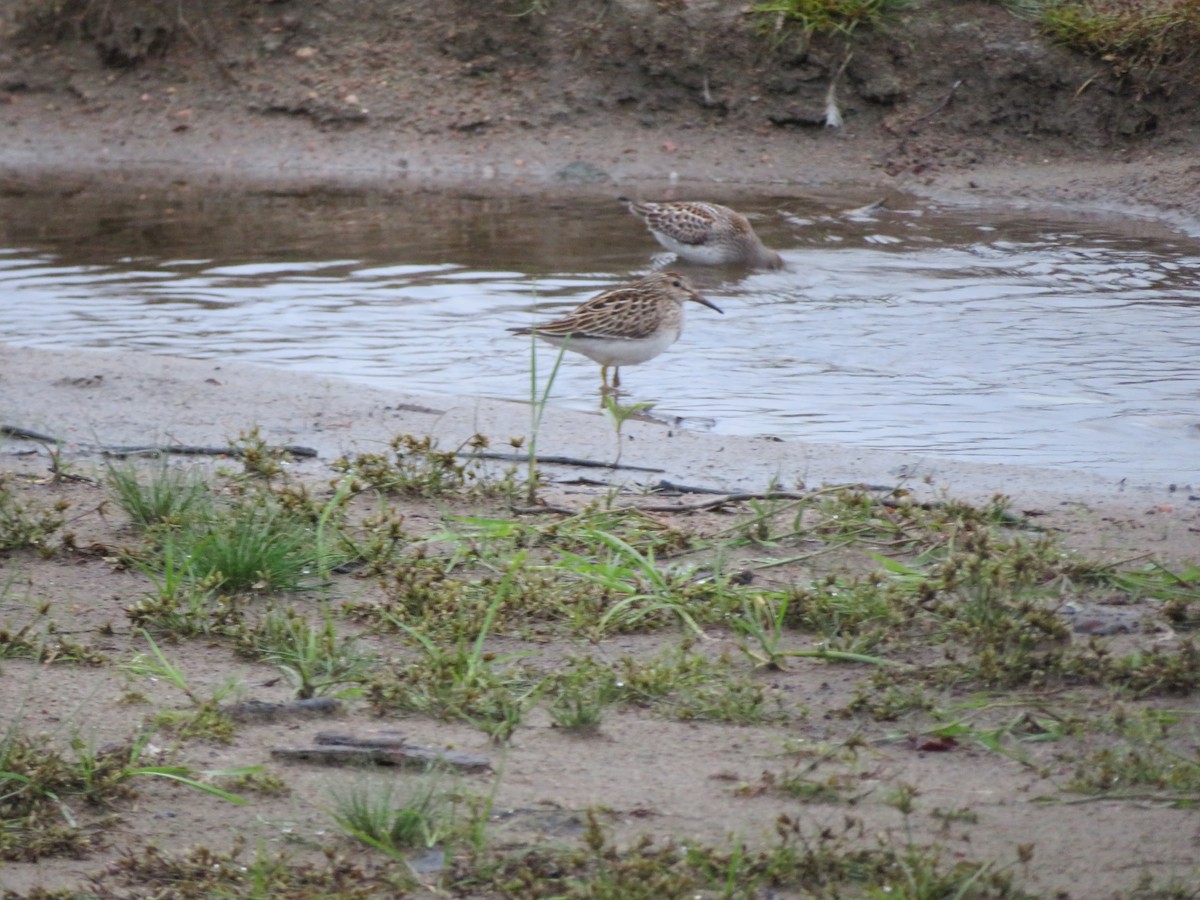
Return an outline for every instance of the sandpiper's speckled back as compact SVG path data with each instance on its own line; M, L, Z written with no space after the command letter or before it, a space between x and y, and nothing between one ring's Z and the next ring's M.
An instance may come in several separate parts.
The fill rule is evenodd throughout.
M630 212L642 218L659 243L685 260L706 265L740 265L773 269L782 267L783 262L779 254L765 247L745 216L727 207L713 203L680 201L664 202L634 201L622 198L628 205Z
M645 361L659 354L679 338L683 325L683 302L690 299L721 312L719 308L698 294L681 274L669 271L652 273L634 282L602 293L584 303L565 317L532 327L510 328L516 334L535 334L551 343L582 354L606 366L630 365Z

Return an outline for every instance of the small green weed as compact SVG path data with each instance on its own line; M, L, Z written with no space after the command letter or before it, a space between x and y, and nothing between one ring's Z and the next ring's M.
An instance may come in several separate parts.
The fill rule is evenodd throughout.
M352 459L343 457L332 463L332 469L350 477L356 489L361 489L360 483L383 494L426 498L437 498L453 495L480 497L512 496L515 490L511 474L501 479L489 479L480 456L471 456L487 449L490 441L478 433L453 450L439 450L433 437L399 434L391 440L391 454L362 454Z
M695 583L690 572L665 573L657 566L653 548L643 552L618 535L596 529L585 529L584 538L589 547L608 549L600 559L560 550L559 564L618 599L599 620L598 627L602 633L644 629L652 622L661 626L676 618L698 635L703 635L690 610L689 598L708 589Z
M286 464L291 457L286 449L269 445L261 433L260 428L256 425L248 431L240 432L237 439L229 442L232 453L242 461L244 475L263 479L268 482L284 473Z
M648 660L640 660L626 655L614 665L616 697L617 701L651 708L677 719L716 721L749 724L787 718L798 713L786 711L777 700L773 703L763 686L724 657L714 661L694 651L686 644Z
M424 713L447 719L462 719L473 722L491 735L497 742L506 742L522 721L526 708L537 692L537 686L519 672L500 668L527 654L517 653L497 658L483 648L511 582L509 577L520 566L521 556L517 557L500 586L473 641L461 635L452 650L444 650L438 643L414 627L398 621L393 623L418 644L424 655L420 661L394 667L389 677L375 677L366 687L366 698L378 712L393 711Z
M542 479L538 469L537 453L538 439L550 396L566 351L566 347L560 347L546 383L539 390L537 360L537 332L530 332L530 424L525 501L532 506L537 500L537 491ZM544 0L532 0L530 8L544 8Z
M623 427L626 421L647 411L656 404L649 402L641 402L630 404L621 404L613 394L604 394L602 398L602 408L614 427L617 449L613 464L615 466L620 463L624 445L621 439Z
M301 862L282 855L269 855L261 846L254 856L244 856L245 839L236 835L228 853L218 853L202 845L179 855L172 855L152 844L123 855L93 879L93 889L98 897L161 896L186 889L188 897L236 897L257 900L279 897L336 897L340 900L368 900L382 896L403 896L414 884L410 873L364 871L349 860L331 852L322 862Z
M541 695L548 700L548 711L556 727L579 734L594 733L601 724L606 708L618 699L620 692L615 671L596 662L590 657L582 657L571 661L567 670L546 677L541 686Z
M50 541L62 527L65 521L64 515L70 504L60 498L49 508L31 505L22 500L13 486L13 478L0 472L0 553L14 550L34 549L43 557L53 556L57 549Z
M1200 755L1195 752L1178 752L1161 745L1148 743L1137 746L1114 747L1107 746L1090 753L1078 761L1074 775L1067 786L1068 790L1084 793L1099 793L1118 796L1136 796L1139 792L1160 791L1159 799L1168 799L1167 793L1178 795L1180 801L1190 806L1200 801Z
M151 649L151 654L138 654L124 668L132 676L167 683L185 695L193 706L184 711L160 710L155 714L154 726L172 732L180 740L203 738L225 743L231 743L235 728L233 721L220 707L220 703L236 689L236 682L232 679L220 687L209 697L203 697L191 687L183 671L170 660L145 629L143 634Z
M374 655L361 651L353 637L338 637L332 616L327 613L322 627L314 627L302 616L293 612L270 611L254 626L243 626L237 633L239 649L247 655L277 665L288 679L300 699L309 698L334 692L347 686L359 686L367 680L376 663Z

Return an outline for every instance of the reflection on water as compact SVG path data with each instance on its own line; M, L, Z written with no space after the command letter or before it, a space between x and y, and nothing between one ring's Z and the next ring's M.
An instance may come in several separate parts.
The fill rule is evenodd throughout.
M691 306L685 336L662 357L622 373L629 401L657 401L656 413L712 423L718 432L779 436L1036 465L1073 466L1126 478L1200 479L1200 245L1152 226L938 210L918 203L848 215L827 201L739 199L769 246L782 250L788 269L769 273L686 268L696 285L727 312L723 318ZM527 399L530 344L504 328L563 311L647 267L658 245L618 203L575 199L454 197L433 193L371 199L364 196L0 199L0 299L4 341L34 346L106 348L250 362L347 377L395 390ZM572 354L558 375L553 402L594 410L599 367ZM543 372L555 351L539 346Z

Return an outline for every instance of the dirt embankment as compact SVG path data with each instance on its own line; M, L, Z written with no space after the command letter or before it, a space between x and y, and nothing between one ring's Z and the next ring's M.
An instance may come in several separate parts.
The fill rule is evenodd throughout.
M748 6L709 0L585 0L575 3L507 0L485 10L461 0L337 3L330 0L224 1L193 12L166 0L136 0L118 5L67 2L53 18L30 16L23 0L0 5L4 38L0 48L0 123L7 138L0 171L11 183L47 171L135 176L139 169L257 181L356 182L377 188L490 181L498 189L611 189L611 182L727 182L798 187L835 181L868 181L899 188L973 191L978 200L1000 196L1128 209L1138 204L1191 220L1200 204L1196 72L1166 67L1145 76L1118 76L1111 65L1051 44L1028 22L991 3L915 2L884 30L804 40L785 31L766 35ZM828 92L835 79L843 128L824 127Z

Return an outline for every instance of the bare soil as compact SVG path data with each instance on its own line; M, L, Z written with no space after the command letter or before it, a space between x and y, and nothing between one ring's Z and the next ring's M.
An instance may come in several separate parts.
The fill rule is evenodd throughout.
M994 694L986 702L954 688L932 693L931 701L981 732L1000 730L1005 754L968 738L946 745L928 734L947 722L914 713L892 722L843 712L871 675L862 668L799 659L780 672L762 670L752 678L788 718L756 725L684 720L634 707L611 709L595 736L578 737L554 727L544 709L533 709L503 749L467 723L377 716L356 700L332 717L282 716L239 722L230 744L193 738L164 760L200 772L258 766L287 783L290 792L278 797L244 790L245 808L152 777L133 780L136 795L108 809L77 808L91 839L82 854L3 863L0 880L9 897L33 897L35 889L86 891L88 879L151 847L180 855L200 845L220 854L245 837L251 857L279 853L321 865L326 848L370 872L379 860L341 836L329 817L335 793L363 783L364 775L273 758L273 748L310 745L317 733L400 731L411 744L487 756L493 771L463 775L459 789L481 798L496 792L488 845L498 850L570 845L580 840L589 808L621 844L644 834L690 844L769 846L780 814L801 822L805 835L842 834L849 816L852 844L937 847L944 860L990 861L1034 896L1127 897L1146 879L1159 886L1195 882L1198 824L1189 804L1145 786L1102 797L1067 792L1069 781L1098 763L1088 754L1116 739L1109 729L1081 724L1160 711L1174 721L1170 746L1185 759L1195 754L1197 709L1195 696L1130 697L1089 688ZM131 677L124 666L149 647L126 611L155 590L147 578L118 561L137 540L101 485L108 463L97 443L221 446L255 426L270 443L312 447L318 455L294 461L287 475L320 493L334 475L328 464L342 453L378 452L395 433L428 434L453 447L477 430L498 438L523 431L524 409L435 397L405 397L323 379L302 379L233 364L2 347L0 358L5 420L56 422L53 444L12 437L0 443L0 471L29 508L64 507L72 546L45 558L31 551L4 554L0 627L50 646L83 647L102 657L98 665L13 658L0 663L0 696L6 726L64 751L76 736L95 748L128 745L138 722L193 705L166 681ZM772 472L805 470L829 483L856 476L894 484L898 465L916 466L911 486L920 497L982 499L1010 488L1018 509L1087 559L1134 569L1153 560L1178 572L1196 559L1200 496L1189 486L1117 489L1058 472L935 464L921 479L923 461L710 435L672 434L653 422L629 422L622 464L663 470L645 475L550 466L546 503L578 509L609 491L575 483L580 475L636 485L665 477L677 483L761 489ZM233 701L289 702L294 692L275 667L241 658L227 640L162 638L159 643L199 697L234 683ZM544 672L558 671L571 656L650 658L677 645L683 633L615 636L596 643L557 638L548 634L493 639L492 653L527 653ZM1109 623L1134 613L1130 632L1099 638L1115 654L1172 650L1189 637L1175 634L1157 606L1122 593L1086 613ZM544 453L602 459L612 431L598 416L555 410L538 439ZM509 516L505 509L390 499L413 534L437 530L446 512ZM725 511L651 515L701 536L718 534L751 509L736 504ZM342 574L321 595L336 605L381 603L382 583ZM834 787L842 799L802 803L772 788L780 779L804 774ZM697 649L712 660L727 654L739 671L753 671L730 631L710 627ZM1023 708L1039 723L1079 722L1078 731L1043 744L1013 718ZM396 636L359 634L366 647L387 659L413 655ZM808 582L814 572L802 562L764 573L766 587ZM251 600L258 612L270 602L309 612L316 596ZM916 790L915 813L904 818L890 801L902 786ZM149 884L121 891L111 875L104 884L118 896L151 896ZM789 636L786 649L808 649L819 636ZM195 463L208 471L239 469L231 459ZM821 544L804 541L775 551L786 556ZM770 551L749 545L741 552L751 561ZM650 505L703 502L705 494ZM373 512L377 502L364 496L360 515ZM361 631L339 620L339 634ZM160 762L151 747L141 764Z
M1200 164L1196 163L1198 83L1195 58L1142 74L1116 74L1113 65L1050 44L1028 23L993 2L916 2L882 31L801 41L794 36L760 34L745 6L713 0L598 0L567 4L506 0L484 15L475 3L292 0L278 3L214 2L197 11L159 0L112 4L64 3L53 18L30 15L28 0L5 0L0 15L0 125L4 135L0 174L10 190L25 190L47 175L55 190L72 192L92 183L171 187L355 188L373 193L443 187L506 191L726 193L750 185L797 193L844 183L951 195L966 203L1019 202L1152 214L1194 227L1200 205ZM845 62L836 93L845 127L823 127L827 91ZM531 6L550 10L516 15Z
M0 191L71 194L123 187L199 194L207 190L388 192L447 190L735 197L741 189L802 193L845 185L921 193L964 204L1056 205L1155 217L1200 232L1200 128L1196 71L1162 71L1137 79L1048 43L998 4L918 2L886 31L857 38L838 91L845 127L822 127L826 93L847 52L841 38L770 47L747 27L744 6L710 0L549 3L546 15L506 2L501 14L464 1L211 3L194 12L176 3L64 4L69 16L38 22L13 1L0 3ZM825 714L844 705L862 676L854 670L802 665L763 676L770 690L810 710L785 728L678 722L631 709L614 714L592 740L568 737L535 714L502 755L471 727L416 719L388 723L420 743L493 755L500 773L497 830L515 845L574 840L587 807L603 806L622 840L643 832L691 841L766 840L779 813L800 816L815 829L839 826L847 809L734 790L785 768L784 745L844 741L854 727ZM0 425L54 421L63 461L86 475L103 466L94 443L220 443L258 424L271 441L318 449L294 474L320 482L334 456L405 432L438 434L449 445L478 429L499 437L518 432L524 413L504 406L378 395L356 387L178 360L1 348ZM916 840L1012 867L1033 895L1081 898L1130 896L1141 876L1197 882L1200 826L1195 814L1142 796L1071 803L1061 789L1073 766L1056 744L1030 744L1027 764L974 746L939 754L893 737L907 726L871 724L865 758L847 766L865 799L853 808L868 834L901 835L902 817L880 798L901 782L919 790ZM150 686L147 707L124 705L127 680L119 665L144 649L123 611L147 590L144 577L112 564L109 549L129 539L97 486L48 479L49 448L9 439L0 445L0 471L14 474L36 502L66 501L78 550L43 559L27 553L2 557L0 625L12 631L47 604L59 631L117 661L97 669L7 659L0 668L0 719L64 743L77 732L101 744L125 739L147 709L181 705L167 685ZM20 898L39 888L83 890L87 875L148 844L179 851L203 842L220 851L237 835L303 853L329 845L356 854L332 832L325 805L330 771L272 762L270 747L306 738L325 724L288 720L240 726L232 745L190 743L182 759L198 769L263 764L294 786L286 798L254 798L251 814L186 788L148 781L85 858L0 864L0 889ZM1200 502L1192 485L1111 487L1066 474L923 463L934 484L915 488L979 500L1002 490L1063 535L1068 547L1116 561L1142 557L1175 566L1197 562ZM904 459L699 435L670 435L657 425L631 422L624 462L666 468L669 478L759 490L783 460L815 482L886 480ZM247 662L220 645L187 640L169 653L203 692L235 678L243 695L282 702L290 695L272 667ZM594 456L595 420L566 414L546 424L545 451ZM627 638L599 648L602 653L653 652L663 638ZM970 807L978 823L947 828L930 813ZM354 707L337 724L342 729L382 727ZM550 667L574 648L556 643L538 648ZM1121 637L1127 646L1152 646L1164 636L1156 632ZM370 594L366 585L346 580L336 589L348 598ZM1161 703L1195 719L1196 698ZM1099 710L1116 702L1100 694L1072 700ZM1022 844L1035 845L1032 863L1014 864ZM713 653L730 648L727 635L711 634ZM491 776L471 776L486 793Z

